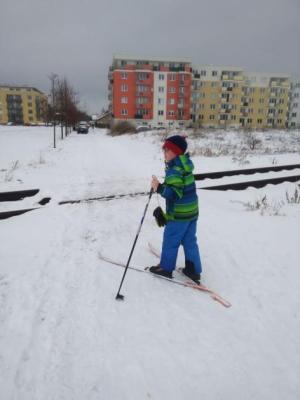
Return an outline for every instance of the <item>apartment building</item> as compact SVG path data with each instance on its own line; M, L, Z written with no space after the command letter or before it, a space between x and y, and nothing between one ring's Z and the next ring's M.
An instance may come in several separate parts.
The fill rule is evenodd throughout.
M227 67L199 66L193 69L192 110L192 118L195 125L211 128L243 128L248 129L283 128L287 126L287 116L289 99L290 81L288 76L280 74L250 74L237 67Z
M15 124L35 124L44 122L47 108L47 96L43 93L34 87L16 86L0 85L0 124L14 123Z
M244 83L244 74L241 68L231 67L199 66L193 68L192 91L192 119L195 125L211 128L225 127L236 128L240 127L240 103L242 95L242 90Z
M293 129L294 128L300 128L300 80L296 81L297 80L293 81L292 80L290 95L289 104L288 123L288 127Z
M178 59L145 58L115 56L109 71L109 108L115 121L126 120L132 121L137 125L146 125L152 127L166 126L173 127L177 127L190 125L191 121L190 108L191 110L191 91L192 75L191 60L182 58Z
M290 81L289 76L281 74L247 74L247 79L245 89L244 87L246 99L249 105L247 112L247 124L240 124L253 129L266 128L284 129L287 125L289 99L290 85Z

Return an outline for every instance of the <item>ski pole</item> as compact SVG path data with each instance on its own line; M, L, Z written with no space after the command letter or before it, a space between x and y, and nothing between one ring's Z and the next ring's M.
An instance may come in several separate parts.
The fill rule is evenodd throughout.
M127 272L132 255L138 238L140 233L149 204L153 193L153 189L151 188L149 195L149 196L143 215L137 232L131 251L127 262L126 265L123 275L118 291L116 297L117 300L124 300L124 297L120 292L125 276Z

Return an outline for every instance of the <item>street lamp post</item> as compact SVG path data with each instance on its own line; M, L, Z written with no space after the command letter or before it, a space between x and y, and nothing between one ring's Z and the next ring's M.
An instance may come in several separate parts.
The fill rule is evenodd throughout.
M56 123L55 104L55 81L58 77L58 75L54 73L50 75L49 78L52 84L52 106L53 124L53 147L56 148Z

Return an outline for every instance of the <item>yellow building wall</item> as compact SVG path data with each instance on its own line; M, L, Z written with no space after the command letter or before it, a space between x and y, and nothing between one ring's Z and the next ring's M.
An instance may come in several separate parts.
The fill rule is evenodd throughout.
M269 84L263 86L258 85L254 86L247 82L247 77L242 73L238 73L235 77L230 79L226 74L222 74L222 79L216 80L192 79L197 85L197 89L194 88L193 93L199 97L195 101L198 107L194 111L196 125L201 126L227 127L230 126L242 127L252 129L259 129L272 128L285 129L288 117L288 107L290 86L290 82L288 78L270 78ZM275 110L271 115L270 110Z
M47 105L47 96L34 88L3 87L0 87L0 123L6 124L13 121L9 121L8 109L7 104L7 95L20 96L22 101L23 124L34 124L41 123L45 121L45 116ZM40 103L40 112L37 111L37 98Z

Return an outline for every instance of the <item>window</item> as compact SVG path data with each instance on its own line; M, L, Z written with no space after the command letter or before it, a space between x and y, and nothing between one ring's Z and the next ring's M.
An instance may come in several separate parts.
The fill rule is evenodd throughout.
M126 109L122 109L121 111L121 115L125 116L128 115L128 110Z
M185 92L185 88L183 87L179 87L179 93L184 93ZM175 88L174 87L174 89L175 89Z
M216 105L215 104L211 104L210 107L211 110L215 110L216 109Z
M176 92L176 88L174 87L169 87L169 93L175 93Z
M122 84L121 87L121 92L127 92L128 90L128 85L126 84Z
M121 79L127 79L128 77L128 73L126 72L121 72Z
M160 105L164 105L164 99L162 98L158 98L158 104Z
M169 77L170 81L176 81L176 74L169 74Z
M164 74L159 74L159 80L164 80Z
M264 99L262 98L260 98L259 101L260 104L263 104L264 103Z
M216 119L215 118L215 116L214 115L210 115L209 119L212 120Z
M297 116L297 113L291 113L293 114L290 116L295 117Z
M164 87L160 86L158 89L159 93L164 93Z
M28 111L29 114L32 114L33 112L32 108L31 110L30 108Z
M211 82L211 87L217 87L218 85L218 83L216 82Z
M164 115L164 111L162 110L158 110L158 114L159 116L163 116Z
M201 70L200 73L201 76L206 76L206 70Z
M138 80L145 80L149 78L149 74L144 72L139 72L138 75Z
M175 99L174 98L170 98L169 101L169 102L170 105L174 105L175 103Z
M147 104L148 102L148 98L146 97L137 97L136 100L136 104Z
M218 72L216 71L212 71L212 76L217 76Z
M171 116L175 116L175 111L173 110L169 110L168 115Z
M32 107L32 102L29 102L28 105L28 107Z
M179 110L178 113L178 117L179 119L184 117L184 110Z
M148 90L148 86L144 85L137 85L137 92L147 92Z
M127 104L128 102L128 97L121 97L121 103L123 104Z
M260 124L262 124L262 119L257 119L257 123Z
M138 108L137 113L139 116L148 115L148 110L146 109L139 109Z

